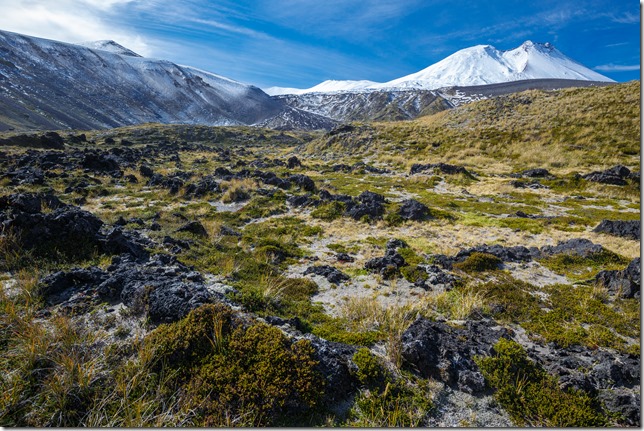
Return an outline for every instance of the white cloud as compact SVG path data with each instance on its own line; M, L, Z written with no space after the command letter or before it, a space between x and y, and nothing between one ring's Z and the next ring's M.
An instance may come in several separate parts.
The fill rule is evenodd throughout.
M121 28L110 23L108 18L115 8L119 6L126 6L131 0L31 0L3 0L0 4L0 29L40 37L73 43L106 39L112 39L132 50L144 56L151 54L151 50L143 37L125 28Z
M635 71L640 70L640 65L616 65L611 63L611 64L602 65L594 67L595 70L606 72L616 72Z

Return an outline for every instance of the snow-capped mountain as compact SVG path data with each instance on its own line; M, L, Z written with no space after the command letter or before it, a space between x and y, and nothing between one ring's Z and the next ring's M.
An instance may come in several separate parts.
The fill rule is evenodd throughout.
M436 63L418 72L384 83L370 83L370 81L326 81L308 89L292 89L272 87L266 91L270 94L303 94L319 92L327 93L346 91L363 91L409 89L433 90L453 86L473 86L536 79L556 79L610 82L614 81L578 63L566 56L549 43L542 44L527 41L513 50L501 51L490 45L480 45L463 49Z
M101 41L80 46L0 30L0 130L51 129L86 129L105 128L150 122L216 125L254 124L267 121L275 117L294 118L293 109L282 102L271 97L258 88L190 67L178 65L168 61L144 58L112 41ZM305 118L308 126L315 128L319 120L320 127L327 127L331 120L303 111L297 118Z

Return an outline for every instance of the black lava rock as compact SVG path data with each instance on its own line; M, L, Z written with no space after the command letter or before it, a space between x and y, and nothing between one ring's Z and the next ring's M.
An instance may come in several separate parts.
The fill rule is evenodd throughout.
M467 321L465 329L456 329L444 323L430 321L420 317L402 334L402 355L404 367L425 377L439 380L462 391L470 393L479 393L485 389L484 380L473 358L478 355L487 356L491 355L493 351L493 345L502 337L509 337L509 331L495 328L494 322L486 321Z
M639 220L631 220L627 221L615 220L603 220L598 226L593 229L593 232L604 233L634 240L640 240L641 232L641 224Z
M403 220L413 220L417 221L424 220L429 218L429 208L423 204L413 199L409 199L402 202L399 210L399 214Z
M351 278L337 269L331 266L327 265L323 265L319 266L312 266L306 269L304 275L312 274L319 275L324 277L331 283L338 284L349 280Z

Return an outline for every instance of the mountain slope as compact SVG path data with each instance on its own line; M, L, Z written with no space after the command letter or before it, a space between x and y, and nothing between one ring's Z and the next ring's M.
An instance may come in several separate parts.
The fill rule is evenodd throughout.
M289 106L334 119L338 121L390 121L407 120L447 109L451 106L444 97L436 92L425 90L414 90L403 91L381 91L359 92L311 93L296 95L281 95L275 97L281 100Z
M73 128L78 129L105 128L151 122L214 125L253 124L268 120L292 109L272 98L256 87L247 85L213 74L167 61L143 58L112 41L102 41L90 44L92 48L0 31L0 130L53 129ZM323 127L318 117L305 113L300 114L309 117L305 122L314 128Z
M361 91L409 89L419 89L432 90L454 86L468 86L492 84L534 79L557 79L608 82L614 81L578 63L566 56L549 43L542 44L526 41L520 47L506 51L501 51L490 45L479 45L461 50L438 62L418 72L384 83L368 83L371 81L326 81L308 89L301 89L270 87L270 94L303 94L319 92Z

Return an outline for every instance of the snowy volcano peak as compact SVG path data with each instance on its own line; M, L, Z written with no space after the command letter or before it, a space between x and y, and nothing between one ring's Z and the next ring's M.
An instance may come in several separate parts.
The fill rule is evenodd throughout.
M518 47L510 50L502 51L490 45L480 45L461 50L419 72L379 85L385 87L394 87L436 89L442 87L483 85L531 79L566 79L610 82L610 79L589 69L566 56L549 43L538 43L527 41Z
M562 53L550 43L538 43L528 40L516 48L508 50L499 50L491 45L478 45L462 49L440 61L418 72L384 83L371 83L367 81L329 81L305 90L271 88L271 94L300 94L318 92L324 93L350 90L357 91L408 89L432 90L455 86L470 86L505 83L514 81L538 79L557 79L610 82L614 81L574 61ZM356 87L355 83L365 83ZM328 82L333 82L333 85L327 85Z
M129 56L134 57L142 57L142 56L123 46L112 40L99 40L79 44L79 45L92 49L110 52L114 54Z

